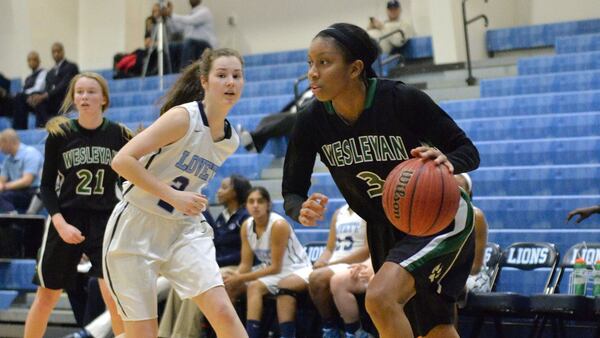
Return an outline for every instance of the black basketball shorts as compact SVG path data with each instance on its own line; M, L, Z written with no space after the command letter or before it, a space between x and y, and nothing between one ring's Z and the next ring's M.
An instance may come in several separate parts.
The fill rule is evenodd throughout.
M105 228L112 211L105 211L65 209L60 211L67 222L80 230L85 239L81 244L69 244L63 241L51 221L47 222L42 244L38 252L36 270L33 281L36 284L49 289L64 289L72 286L76 279L77 267L83 253L87 255L92 265L88 273L92 277L102 278L102 246Z

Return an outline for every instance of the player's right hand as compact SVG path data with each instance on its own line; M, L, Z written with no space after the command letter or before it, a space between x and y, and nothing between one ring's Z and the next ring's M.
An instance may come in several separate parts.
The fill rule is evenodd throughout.
M324 219L324 215L326 210L326 206L328 202L328 197L320 193L313 193L307 200L303 202L298 219L300 223L306 226L313 226L317 225L317 221Z
M69 244L79 244L85 240L85 236L82 235L81 231L72 225L65 222L62 226L55 226L56 230L63 241Z
M206 196L195 192L185 191L179 191L174 189L174 194L173 198L170 203L174 208L188 216L196 216L205 210L208 204L208 200Z

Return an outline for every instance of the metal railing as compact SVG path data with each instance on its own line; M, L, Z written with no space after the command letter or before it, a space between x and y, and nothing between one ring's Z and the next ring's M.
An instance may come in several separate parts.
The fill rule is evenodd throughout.
M383 61L383 55L379 54L377 61L378 65L379 74L383 76L383 67L387 64L399 59L400 59L399 63L404 63L405 59L403 55L399 54L394 54L389 56ZM405 32L401 29L397 29L381 36L377 40L378 45L380 45L382 41L388 39L392 36L399 33L402 37L403 45L406 41L406 37Z
M489 22L487 16L483 14L481 14L468 20L466 18L466 4L467 0L462 0L462 12L463 26L465 42L467 62L468 78L467 76L466 83L470 86L476 84L477 80L472 74L472 69L470 53L470 47L469 43L468 30L467 26L472 23L483 18L484 22L484 26L488 27ZM489 0L483 0L487 3Z

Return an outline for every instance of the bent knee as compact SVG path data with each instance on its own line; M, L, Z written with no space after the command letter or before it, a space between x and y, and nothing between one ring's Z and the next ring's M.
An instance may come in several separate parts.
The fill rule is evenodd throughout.
M247 288L247 293L249 297L252 296L261 296L267 293L269 291L268 290L265 284L257 280L248 283Z
M333 275L333 273L330 269L326 268L322 268L314 271L310 274L309 279L309 285L311 289L329 289L329 283Z

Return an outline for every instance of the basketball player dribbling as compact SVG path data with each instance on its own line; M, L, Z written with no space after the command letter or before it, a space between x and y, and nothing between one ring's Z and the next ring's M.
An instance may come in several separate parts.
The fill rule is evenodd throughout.
M428 237L414 237L400 232L388 221L383 210L381 199L383 185L388 173L397 165L410 157L426 158L448 167L450 172L461 173L476 169L479 163L478 151L471 141L449 116L425 94L401 83L377 78L370 65L377 59L378 48L364 30L351 24L337 23L319 32L311 42L308 53L308 79L316 99L301 112L289 142L284 167L283 186L284 206L289 216L310 227L323 217L328 197L317 192L307 197L315 158L317 153L328 168L336 184L347 202L367 223L367 236L373 264L376 274L367 289L366 306L381 337L412 337L418 335L430 337L459 337L454 327L456 297L462 292L473 260L473 212L467 195L463 193L455 220L439 233Z
M131 140L113 159L112 167L126 180L123 200L116 206L108 223L104 243L104 271L112 294L124 323L127 338L156 337L158 329L156 283L159 274L167 278L182 299L192 299L205 315L219 337L248 337L226 293L216 260L211 227L200 213L208 206L207 198L200 193L222 164L238 147L240 139L225 117L241 96L244 82L242 59L238 52L230 49L208 50L204 51L200 61L187 67L169 93L159 119Z

